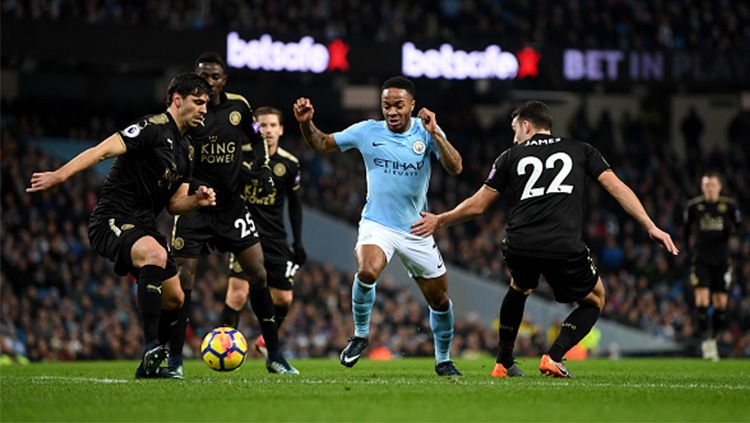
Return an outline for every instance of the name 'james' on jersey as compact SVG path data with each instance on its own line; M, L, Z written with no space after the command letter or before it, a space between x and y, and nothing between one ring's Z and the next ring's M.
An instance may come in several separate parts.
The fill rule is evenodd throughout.
M205 185L213 188L216 193L217 206L200 210L207 212L221 212L232 206L238 200L241 191L240 174L242 167L242 145L249 143L255 148L261 148L263 140L249 104L242 95L222 92L219 105L209 102L203 125L189 130L196 151L195 164L191 192L199 185Z
M412 117L409 129L403 133L395 133L389 130L384 121L366 120L353 125L341 132L332 134L338 146L343 151L354 148L361 152L367 170L367 198L362 213L362 219L372 221L401 232L410 233L412 223L420 218L419 212L427 210L427 193L431 171L430 153L439 160L439 151L430 133L423 127L421 119Z
M587 176L595 179L610 167L598 150L589 144L572 139L545 134L537 134L530 139L507 149L495 161L485 184L489 188L509 196L513 204L506 231L505 243L508 249L519 254L542 257L563 257L579 254L587 248L581 239L583 224L583 214Z
M189 182L193 168L194 148L191 144L188 136L183 137L169 112L144 117L117 133L126 147L126 153L117 157L98 194L98 202L91 216L92 222L113 217L127 217L147 226L154 226L156 218L182 183Z

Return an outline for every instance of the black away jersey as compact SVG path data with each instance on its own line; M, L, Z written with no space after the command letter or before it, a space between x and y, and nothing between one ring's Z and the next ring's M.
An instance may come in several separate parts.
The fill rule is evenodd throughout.
M274 155L270 156L270 165L273 177L274 187L271 193L261 193L261 184L257 177L256 171L257 164L252 161L256 159L251 152L247 152L245 156L246 161L243 163L245 171L243 196L256 224L259 232L264 253L279 257L287 257L289 249L284 221L284 208L287 198L292 191L300 190L300 168L298 159L290 153L279 147Z
M505 244L508 249L519 254L543 257L564 257L581 253L586 247L581 238L585 197L586 177L596 178L610 167L598 150L589 144L572 139L544 134L537 134L527 141L517 144L505 151L496 159L484 186L511 197L512 209L506 230Z
M97 204L91 216L92 222L113 217L127 217L145 225L154 226L156 218L182 183L189 182L193 166L194 150L188 137L181 136L175 122L169 112L147 116L118 132L127 150L125 154L117 157L99 192Z
M689 201L686 206L684 214L685 226L685 241L688 242L691 233L695 233L694 261L701 264L716 265L726 264L728 257L728 245L729 237L738 230L741 223L740 211L734 199L727 197L719 197L718 201L712 203L705 200L702 195Z
M265 148L264 141L249 104L243 96L229 93L222 93L220 104L209 103L203 126L195 127L189 131L196 151L195 164L191 192L201 184L213 188L216 193L217 205L204 212L223 212L238 200L241 192L240 174L242 167L242 145L249 144L263 152Z

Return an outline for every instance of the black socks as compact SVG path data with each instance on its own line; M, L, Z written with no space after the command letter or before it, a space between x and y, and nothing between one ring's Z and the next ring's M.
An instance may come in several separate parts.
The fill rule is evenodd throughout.
M185 341L187 324L189 320L192 302L191 299L191 289L183 289L184 293L184 302L182 308L176 310L176 322L171 329L171 336L169 340L170 358L182 357L182 351Z
M560 333L548 352L553 361L560 362L566 352L574 346L589 333L599 316L600 312L599 308L592 304L588 303L583 303L573 310L563 323L561 327Z
M232 309L229 305L225 303L222 311L221 320L221 326L225 326L230 327L237 329L239 325L239 321L240 315L241 310L236 310Z
M164 269L158 266L152 265L146 265L141 268L138 277L138 300L143 327L145 344L158 340L159 326L159 318L161 311L162 296L161 292L163 279Z
M515 342L522 319L527 296L510 287L507 293L503 300L500 311L499 344L499 352L496 361L506 367L506 369L513 365L513 351Z
M279 358L280 354L280 348L279 343L277 322L276 321L274 307L268 287L255 288L251 286L250 291L250 300L251 306L259 322L268 353L269 360L273 360Z

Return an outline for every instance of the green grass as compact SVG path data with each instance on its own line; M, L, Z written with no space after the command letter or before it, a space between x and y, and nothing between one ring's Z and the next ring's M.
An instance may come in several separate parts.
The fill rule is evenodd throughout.
M297 377L268 375L259 359L250 360L234 373L215 373L198 361L187 362L185 381L131 379L136 362L85 362L33 364L28 366L7 366L0 368L0 421L389 421L750 421L750 360L726 360L716 363L687 359L625 359L617 361L598 360L567 363L576 378L571 380L553 380L538 375L536 359L522 359L520 365L528 377L498 380L488 377L494 360L487 358L481 360L457 360L466 376L456 379L436 377L430 359L406 359L387 362L362 361L353 369L344 368L333 360L297 360L292 363L303 373Z

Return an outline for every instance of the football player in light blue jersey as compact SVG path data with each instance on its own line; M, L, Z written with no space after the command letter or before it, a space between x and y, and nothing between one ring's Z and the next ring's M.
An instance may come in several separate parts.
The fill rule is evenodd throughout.
M392 257L397 254L409 273L416 281L429 305L431 327L434 337L437 374L443 376L462 376L450 358L454 319L453 307L447 293L448 279L441 255L432 237L422 238L411 234L411 224L421 218L420 213L426 211L427 193L431 169L430 155L434 155L450 175L458 175L462 170L462 158L437 125L435 114L426 108L420 110L417 117L411 117L415 107L413 82L399 76L386 79L381 92L381 106L384 121L367 120L353 125L341 132L327 134L319 130L312 122L314 107L308 98L299 98L294 105L294 113L306 143L319 152L331 152L358 149L364 159L367 171L367 196L360 223L358 239L355 249L358 271L355 275L352 290L352 309L356 331L340 355L340 362L349 368L356 364L368 344L371 311L374 303L376 282L380 274Z

